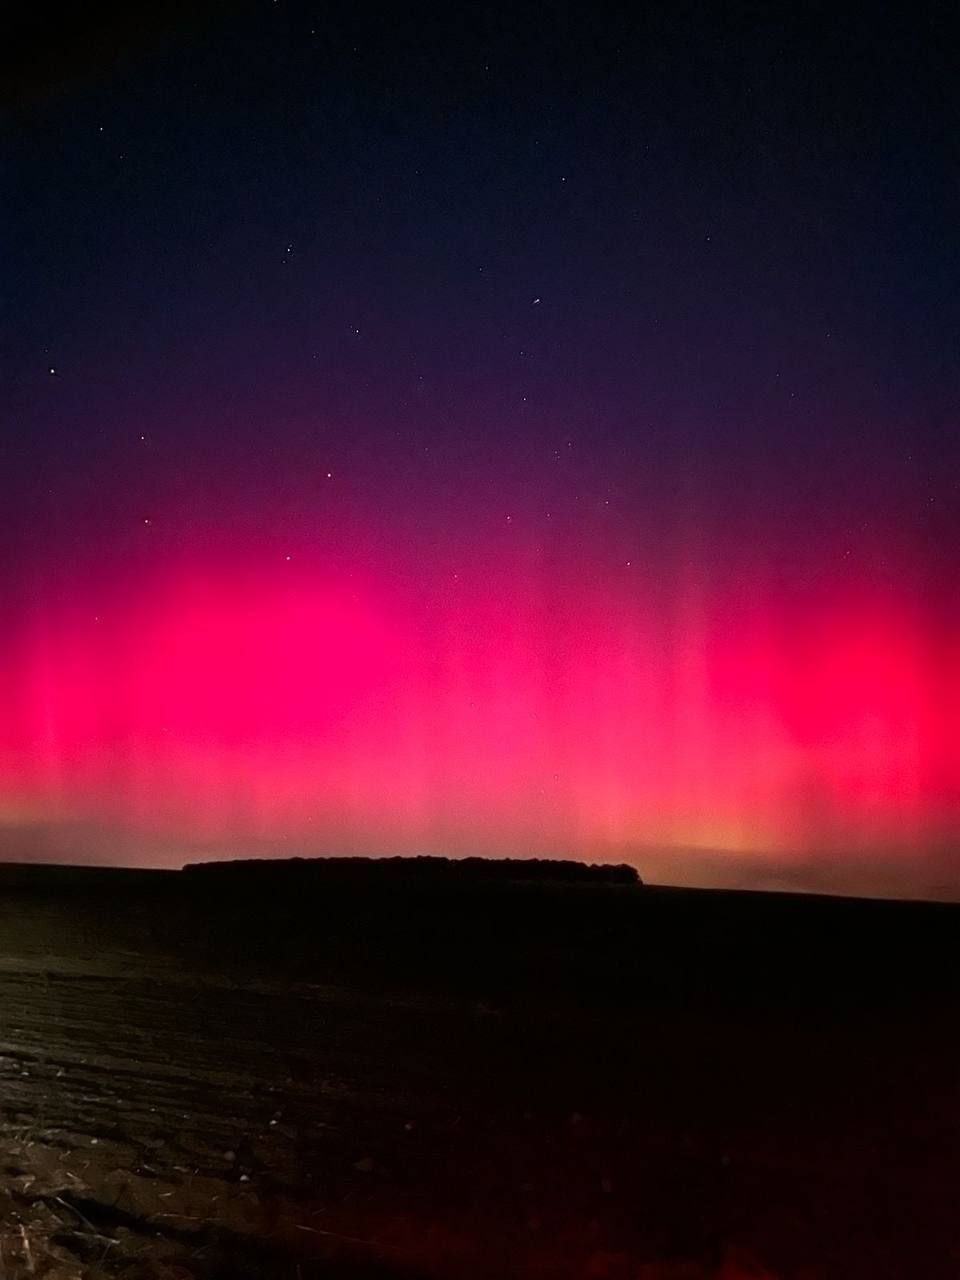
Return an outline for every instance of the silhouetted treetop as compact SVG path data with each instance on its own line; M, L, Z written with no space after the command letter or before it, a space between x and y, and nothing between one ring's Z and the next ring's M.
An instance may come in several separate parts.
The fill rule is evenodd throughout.
M563 884L601 883L608 884L643 884L636 869L626 864L588 864L572 860L536 859L490 859L479 857L456 859L438 856L396 857L383 858L333 857L274 859L244 859L188 864L183 870L193 877L222 880L253 877L274 880L306 880L325 883L402 881L414 883L500 883L533 882Z

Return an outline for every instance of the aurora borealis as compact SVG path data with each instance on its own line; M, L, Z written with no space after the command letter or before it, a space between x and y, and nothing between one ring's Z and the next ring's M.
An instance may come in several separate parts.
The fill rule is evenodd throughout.
M660 8L598 24L563 8L548 22L467 8L461 24L430 9L401 19L374 8L314 10L282 1L179 20L37 66L11 90L5 144L14 195L3 215L15 264L6 306L0 723L0 821L4 856L176 864L195 853L478 853L624 859L652 880L956 896L960 807L956 579L956 293L944 285L955 233L941 191L957 90L944 91L935 40L884 41L879 75L870 27L720 10L710 18Z
M802 630L771 620L771 611L707 599L692 587L672 601L677 617L638 607L638 587L558 598L498 599L495 574L488 592L419 582L424 598L415 612L396 588L285 570L195 572L98 605L103 612L46 613L4 657L8 714L3 743L4 792L14 822L46 818L143 834L169 847L326 848L525 852L571 849L589 857L688 846L791 859L812 853L867 860L883 850L918 851L948 835L957 759L948 733L957 689L935 689L909 624L891 611L836 605Z

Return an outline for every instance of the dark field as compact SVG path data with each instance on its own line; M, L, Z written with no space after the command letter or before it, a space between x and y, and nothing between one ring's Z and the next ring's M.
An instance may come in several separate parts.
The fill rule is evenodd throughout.
M174 875L92 872L63 877L37 870L0 890L0 1057L2 1116L0 1276L222 1278L561 1277L663 1280L956 1278L960 1273L960 1046L956 908L633 888L614 885L312 887L309 894L261 885L253 899Z

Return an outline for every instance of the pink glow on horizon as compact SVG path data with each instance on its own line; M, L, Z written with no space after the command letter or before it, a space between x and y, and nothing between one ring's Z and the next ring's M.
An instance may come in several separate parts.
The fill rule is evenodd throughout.
M956 681L925 664L918 629L902 608L837 607L798 624L771 610L744 611L714 598L670 622L630 600L583 594L577 599L438 596L406 612L390 593L327 582L224 576L209 582L186 574L138 600L116 603L99 615L77 608L51 613L0 652L6 716L0 734L0 818L14 822L82 822L223 849L287 840L289 849L617 855L652 844L723 848L784 858L841 851L849 859L881 848L910 852L951 833L951 800L957 793L958 753L949 731Z

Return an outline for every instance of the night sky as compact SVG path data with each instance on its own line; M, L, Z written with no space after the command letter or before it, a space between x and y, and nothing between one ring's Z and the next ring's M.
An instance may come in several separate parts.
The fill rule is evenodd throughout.
M564 856L631 861L651 881L960 896L959 435L960 80L949 8L740 5L379 7L266 0L116 14L104 6L21 6L3 56L0 522L0 853L6 857L174 865L201 854L416 853Z

